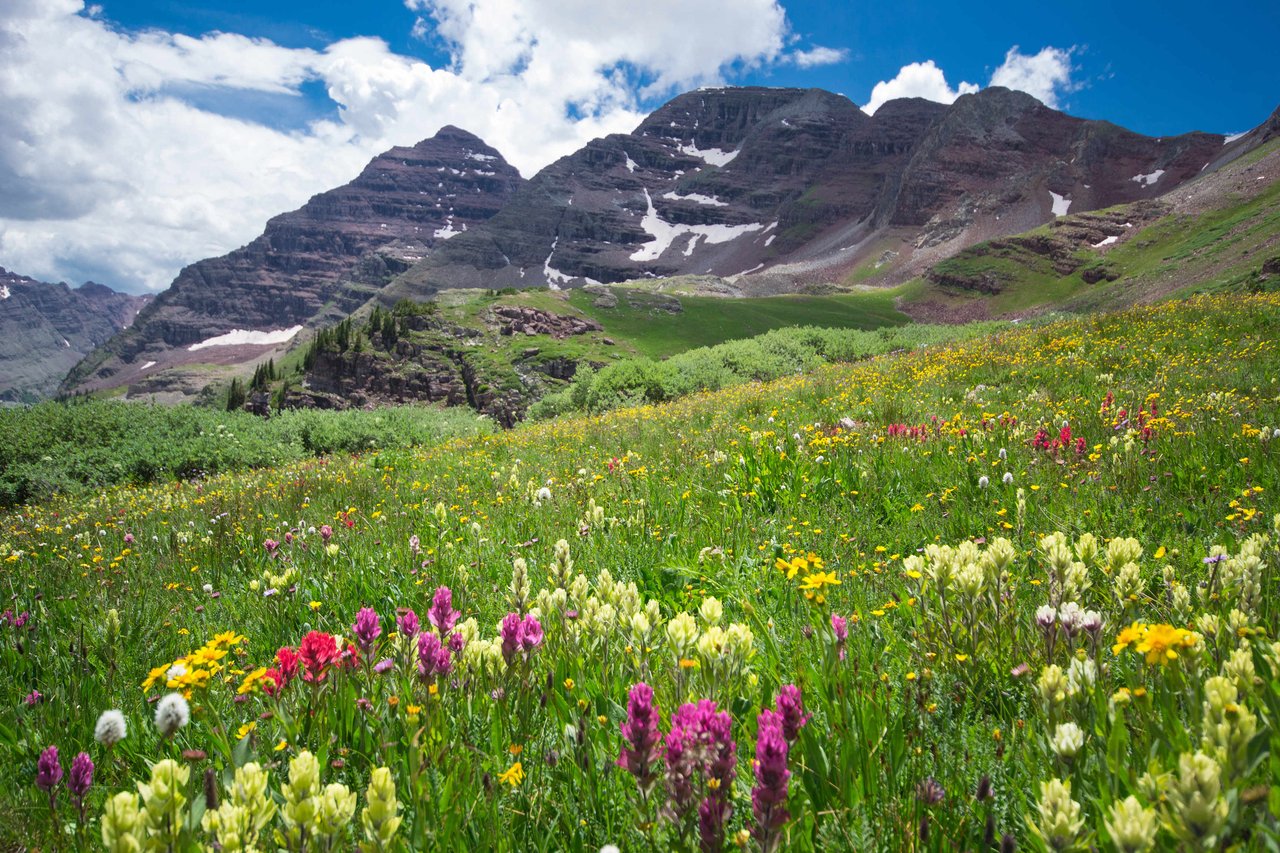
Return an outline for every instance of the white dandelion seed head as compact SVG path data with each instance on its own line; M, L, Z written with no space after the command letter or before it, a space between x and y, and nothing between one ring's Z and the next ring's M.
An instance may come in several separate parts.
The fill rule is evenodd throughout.
M980 489L986 489L989 484L989 478L983 474L978 480L978 485Z
M1014 480L1013 474L1010 472L1005 472L1002 478L1003 485L1011 485Z
M107 747L111 747L124 739L127 735L127 722L122 712L116 709L103 711L97 721L94 731L94 737L97 742Z
M171 737L188 724L190 717L190 710L186 699L179 693L174 692L162 697L157 704L155 715L155 724L157 729L163 737Z

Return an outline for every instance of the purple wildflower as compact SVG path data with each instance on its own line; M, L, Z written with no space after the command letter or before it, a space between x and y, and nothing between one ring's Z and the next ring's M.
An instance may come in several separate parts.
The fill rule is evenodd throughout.
M397 616L397 626L400 633L407 637L412 637L417 635L420 625L419 618L414 610L410 609L406 609Z
M500 634L502 642L502 654L509 664L516 653L521 650L523 643L525 626L521 614L513 612L504 617L500 627Z
M410 536L409 541L409 548L412 555L416 555L421 552L420 543L420 539L418 535L415 534Z
M693 804L694 789L693 774L700 774L708 794L698 808L701 847L705 850L720 850L723 844L724 825L731 815L732 807L729 799L736 770L736 744L731 736L732 720L728 712L718 711L715 701L703 700L695 704L683 704L672 717L665 750L670 812L677 822L683 821Z
M441 586L435 592L431 606L428 612L428 621L442 636L451 631L461 615L459 611L453 609L452 600L452 593L449 587Z
M643 795L647 796L657 781L653 766L658 756L658 745L661 739L659 728L659 712L654 704L653 690L648 684L642 682L634 685L629 692L627 720L621 723L621 732L627 743L622 750L617 765L626 769L634 776Z
M25 703L30 707L34 707L36 705L42 700L43 696L37 689L33 689L24 699Z
M68 781L68 788L73 797L79 812L81 824L85 821L85 795L93 784L94 764L89 755L81 751L73 760Z
M418 669L420 677L426 680L438 674L445 675L452 670L452 659L448 648L442 645L440 638L437 634L430 632L424 632L418 635Z
M837 614L833 613L830 618L831 623L836 642L839 657L840 661L845 659L845 645L848 638L848 628L846 618Z
M38 788L48 793L51 811L56 809L56 797L55 790L63 776L63 770L60 763L57 747L52 745L41 753L37 765L37 772L35 782Z
M393 659L388 658L380 661L373 667L373 672L377 674L382 674L390 670L394 667L395 663Z
M264 540L263 546L269 555L274 555L279 546L278 542L269 538Z
M798 737L800 729L807 723L811 716L805 713L800 689L794 685L785 685L780 690L776 700L777 713L781 720L782 730L788 745L793 744Z
M784 720L780 713L764 710L759 714L755 769L756 783L752 790L752 804L757 823L754 832L762 850L768 853L776 848L780 838L779 831L791 816L785 806L790 772L787 768L789 748L784 732Z
M465 639L462 633L456 631L450 635L448 645L451 651L455 654L460 653L465 646Z
M328 543L334 533L330 525L326 524L321 526L319 531L323 542Z
M362 650L367 653L381 633L380 618L375 610L365 606L359 610L352 628L354 634Z
M523 618L521 643L525 651L529 651L541 645L544 639L544 631L539 621L533 615L529 614Z

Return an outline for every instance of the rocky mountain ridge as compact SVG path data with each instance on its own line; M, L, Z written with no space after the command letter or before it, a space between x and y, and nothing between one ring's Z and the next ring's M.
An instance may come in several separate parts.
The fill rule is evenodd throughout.
M133 326L83 362L67 377L64 388L90 390L133 385L144 391L182 383L197 391L204 373L190 366L212 363L236 366L265 358L305 326L335 323L356 309L392 277L426 255L434 247L470 229L499 211L523 179L496 151L468 132L448 125L431 138L410 147L396 147L375 158L351 183L315 196L300 209L272 218L259 238L227 255L191 264L139 317ZM150 383L142 365L153 375L168 371L171 378Z
M916 277L971 245L1027 231L1067 214L1153 199L1253 149L1276 131L1277 117L1240 139L1199 132L1159 139L1061 113L1020 92L993 87L943 105L919 99L891 100L870 117L845 97L820 90L747 87L696 90L669 100L631 132L598 139L524 180L492 149L466 132L451 127L411 148L397 148L374 160L358 179L270 222L263 236L238 251L189 266L130 329L96 351L71 373L63 387L188 396L286 349L306 327L317 328L373 307L425 301L454 288L569 288L675 276L715 276L728 282L727 292L761 295L856 283L893 285Z
M65 283L45 283L0 268L0 403L30 403L52 395L67 372L85 356L131 324L140 310L151 300L151 296L137 296L118 292L92 281L73 289Z

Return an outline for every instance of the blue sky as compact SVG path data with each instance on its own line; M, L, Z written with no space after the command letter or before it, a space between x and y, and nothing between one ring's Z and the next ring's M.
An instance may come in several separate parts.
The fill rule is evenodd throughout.
M1145 134L1164 136L1191 130L1240 133L1262 122L1280 102L1280 78L1270 58L1280 39L1280 8L1275 1L1199 5L1150 2L962 5L914 0L854 4L828 0L420 0L278 0L272 3L207 0L0 0L0 179L0 266L50 281L96 281L134 292L163 290L185 264L229 251L258 235L267 219L355 176L370 158L395 145L410 145L453 123L481 136L527 176L597 136L630 130L670 95L701 85L730 83L824 88L844 94L871 112L888 98L912 95L949 103L961 94L994 84L1017 87L1077 116L1107 119Z
M835 64L806 68L784 65L729 76L729 83L813 87L840 92L864 105L875 82L892 78L901 66L933 59L954 87L961 80L985 85L1009 48L1016 45L1029 54L1048 46L1071 48L1077 91L1065 94L1059 106L1074 115L1105 119L1153 136L1190 131L1238 132L1260 124L1280 103L1280 70L1273 59L1280 40L1280 4L1273 2L1233 2L1209 5L1186 2L954 3L911 0L896 3L796 2L783 2L792 34L802 40L848 51L848 59ZM450 60L439 39L414 37L412 28L420 14L393 0L363 3L286 0L269 4L223 0L102 0L103 16L127 28L156 28L198 36L214 29L265 38L285 46L318 48L343 38L370 34L385 40L393 51L442 67ZM309 114L295 108L284 118L265 108L257 113L263 120L293 122L334 108L319 85L309 90Z

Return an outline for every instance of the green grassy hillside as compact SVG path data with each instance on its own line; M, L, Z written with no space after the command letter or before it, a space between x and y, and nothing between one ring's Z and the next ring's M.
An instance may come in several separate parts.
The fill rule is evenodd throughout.
M1025 234L978 244L934 266L926 276L906 285L900 307L912 316L939 319L948 314L964 318L1016 316L1052 308L1078 312L1114 309L1173 296L1206 292L1275 289L1280 281L1280 142L1272 142L1221 172L1207 175L1168 197L1084 214L1066 216Z
M0 793L0 846L44 849L151 844L173 850L318 845L331 849L635 850L656 849L1265 849L1280 839L1280 649L1276 630L1280 524L1280 295L1218 296L1062 321L646 406L444 442L52 502L0 516L0 580L10 593L0 625L0 756L11 777Z

